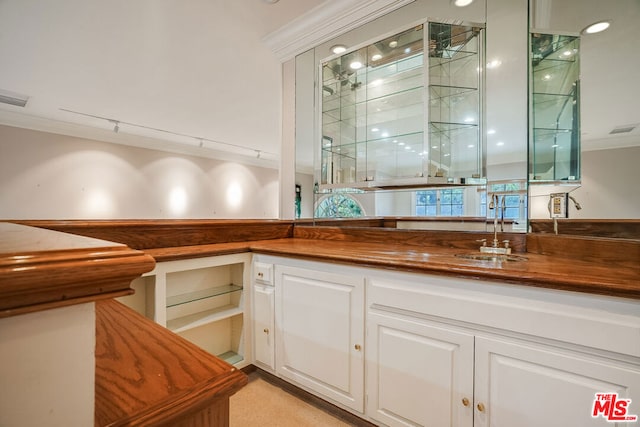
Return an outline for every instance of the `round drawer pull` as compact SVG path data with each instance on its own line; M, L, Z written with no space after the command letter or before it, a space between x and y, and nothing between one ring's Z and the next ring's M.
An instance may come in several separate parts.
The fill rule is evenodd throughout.
M263 332L266 334L269 334L269 330L270 329L266 328L264 330L263 328Z
M468 407L470 403L469 399L465 397L463 399L462 397L462 402L463 406Z
M361 346L359 344L355 344L355 347L354 345L355 350L359 351L361 350Z
M477 406L478 411L483 412L485 411L485 407L483 403L478 403Z

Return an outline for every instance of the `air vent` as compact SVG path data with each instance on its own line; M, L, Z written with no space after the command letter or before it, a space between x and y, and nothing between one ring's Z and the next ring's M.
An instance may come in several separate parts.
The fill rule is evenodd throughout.
M4 90L0 90L0 103L2 103L21 107L25 107L29 96L19 94Z
M632 125L627 125L619 126L610 131L609 134L615 134L628 133L635 129L637 127L637 123Z

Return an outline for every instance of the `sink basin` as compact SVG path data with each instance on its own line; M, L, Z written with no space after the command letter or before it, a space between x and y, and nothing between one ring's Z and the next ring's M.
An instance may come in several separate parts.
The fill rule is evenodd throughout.
M523 256L507 254L501 254L479 253L463 253L459 254L456 254L456 256L461 258L468 259L484 261L501 262L511 262L526 261L529 259Z

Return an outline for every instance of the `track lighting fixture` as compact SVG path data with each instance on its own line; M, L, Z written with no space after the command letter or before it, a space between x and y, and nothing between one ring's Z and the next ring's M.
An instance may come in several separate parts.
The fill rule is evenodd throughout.
M137 128L169 135L176 136L182 138L191 138L197 141L200 148L205 148L205 141L210 144L207 148L216 149L215 145L219 145L229 147L233 147L234 149L250 151L256 154L257 159L262 159L269 160L270 157L276 157L276 154L252 148L237 144L185 134L134 123L114 119L102 116L95 115L67 109L61 108L59 110L74 114L106 121L113 125L113 132L118 133L120 129L120 124L127 124L127 130ZM262 155L266 153L266 157Z

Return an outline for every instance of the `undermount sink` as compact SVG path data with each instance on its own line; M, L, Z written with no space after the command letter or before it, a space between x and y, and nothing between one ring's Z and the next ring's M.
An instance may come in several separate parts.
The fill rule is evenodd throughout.
M461 258L468 259L484 261L501 262L505 261L510 262L526 261L529 259L523 256L508 254L502 254L480 253L461 253L455 255Z

